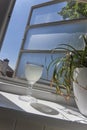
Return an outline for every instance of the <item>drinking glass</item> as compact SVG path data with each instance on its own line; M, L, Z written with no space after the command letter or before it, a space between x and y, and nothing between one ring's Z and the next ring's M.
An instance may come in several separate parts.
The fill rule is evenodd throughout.
M25 66L25 77L27 80L28 84L27 95L26 96L22 96L22 99L29 102L35 102L38 100L36 98L32 97L32 90L33 86L40 78L42 74L43 70L43 66L41 65L34 64L27 62Z

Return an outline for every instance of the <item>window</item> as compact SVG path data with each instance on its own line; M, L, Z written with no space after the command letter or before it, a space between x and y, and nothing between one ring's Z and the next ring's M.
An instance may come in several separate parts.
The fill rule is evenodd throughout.
M10 19L11 15L15 2L15 0L0 0L0 50L2 46L2 44L6 30Z
M26 86L26 81L22 79L25 79L24 70L25 64L27 61L39 64L43 64L44 66L43 74L42 75L41 79L38 83L43 83L40 87L41 90L49 90L51 91L51 88L49 89L49 83L52 77L52 72L53 68L51 66L49 73L48 72L48 68L47 68L50 62L57 57L61 58L64 54L65 52L61 50L60 49L58 53L51 53L54 48L58 46L58 44L62 43L67 44L74 44L72 45L79 49L83 48L82 43L83 41L78 37L82 34L87 33L87 16L82 15L77 12L74 13L76 14L72 14L73 10L70 11L72 12L67 11L65 11L70 13L66 15L64 13L64 9L67 10L66 8L68 3L66 0L62 0L56 1L58 0L47 2L48 0L43 1L46 3L42 3L42 0L39 0L39 2L35 0L36 3L31 7L31 11L30 11L26 27L24 26L22 22L22 27L25 28L25 31L21 47L20 49L18 58L14 75L13 82L11 79L10 82L14 84L20 83L21 85L19 86ZM23 35L23 31L22 34L20 29L20 32L15 31L15 33L17 36L14 40L16 45L17 44L20 43L21 39L18 41L18 35L16 34L20 33L22 35L21 36ZM20 21L18 24L19 27L21 20L20 18L19 17ZM13 55L13 61L15 58L14 57ZM13 39L14 35L12 38L12 42L13 40ZM17 52L18 50L16 49L15 51ZM71 13L72 15L69 14ZM26 20L24 19L23 19L22 20ZM14 26L13 29L14 31ZM48 89L43 89L46 88Z
M15 76L22 78L26 78L24 76L24 68L27 61L39 64L43 64L44 66L43 74L42 75L42 79L49 80L51 80L52 76L52 70L53 68L50 69L49 74L47 68L49 64L53 59L57 57L61 58L64 54L64 52L60 51L58 52L60 53L51 53L52 49L53 49L58 46L58 44L62 43L67 44L74 44L72 45L79 49L83 48L82 44L83 40L79 39L80 35L86 33L87 31L87 19L81 15L80 15L78 19L77 17L69 18L71 17L64 19L62 15L60 15L61 10L63 10L67 5L67 1L52 1L50 2L46 2L46 3L34 6L32 6L31 11L26 28L24 38L20 52L17 65L16 70ZM77 40L78 38L79 40Z

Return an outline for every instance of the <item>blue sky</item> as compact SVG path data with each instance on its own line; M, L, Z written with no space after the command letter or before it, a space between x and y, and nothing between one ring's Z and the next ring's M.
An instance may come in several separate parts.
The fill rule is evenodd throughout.
M14 70L15 68L15 67L17 60L19 52L19 50L21 46L22 40L23 38L26 25L30 10L31 6L37 4L48 1L51 1L49 0L16 0L16 4L15 4L11 18L9 24L6 34L4 39L2 48L0 54L0 59L2 60L6 58L8 58L10 60L9 64Z

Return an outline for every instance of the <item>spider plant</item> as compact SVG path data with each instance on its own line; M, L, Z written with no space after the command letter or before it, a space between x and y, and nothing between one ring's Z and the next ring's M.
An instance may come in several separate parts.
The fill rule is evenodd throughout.
M65 57L63 57L60 59L56 59L51 62L48 67L49 69L51 65L52 66L54 67L53 72L51 85L55 84L56 86L56 92L61 95L67 98L69 98L72 94L72 89L73 73L74 69L78 67L87 67L87 37L86 35L82 35L83 41L84 39L84 45L85 43L84 49L80 50L76 50L73 46L66 44L61 44L56 48L53 50L52 51L52 52L56 50L56 51L60 49L62 49L66 52L64 56ZM62 90L66 90L66 92L64 91Z

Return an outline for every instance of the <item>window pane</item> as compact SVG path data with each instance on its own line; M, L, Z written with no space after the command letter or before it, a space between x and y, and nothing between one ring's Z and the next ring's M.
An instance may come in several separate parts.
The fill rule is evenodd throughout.
M84 33L87 33L87 21L83 22L80 22L72 24L54 25L56 26L46 26L32 29L28 29L30 30L28 31L24 46L24 49L37 50L49 50L54 48L58 46L58 44L62 43L63 44L73 44L73 46L79 49L81 49L83 47L82 40L83 39L79 39L79 36Z
M78 3L78 6L75 1L71 1L69 2L65 1L63 2L59 2L55 4L50 5L46 5L41 7L34 8L33 11L30 23L30 25L45 23L53 22L58 21L67 20L72 19L85 18L87 17L87 13L86 8L87 8L86 3ZM80 10L83 9L82 11Z
M32 25L33 24L48 23L48 22L59 21L63 20L62 16L58 15L58 11L59 13L60 11L64 6L65 8L66 2L62 2L62 3L55 4L41 7L39 8L34 9L32 15L30 24Z
M22 78L26 77L24 75L24 69L26 62L28 62L38 64L44 65L44 70L43 71L42 78L44 79L50 80L52 77L52 69L53 71L52 66L50 69L48 74L47 68L50 62L57 57L58 58L59 56L59 58L63 56L63 54L58 54L44 53L25 53L21 55L20 62L17 69L17 73L16 76ZM48 78L49 76L49 79Z

